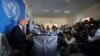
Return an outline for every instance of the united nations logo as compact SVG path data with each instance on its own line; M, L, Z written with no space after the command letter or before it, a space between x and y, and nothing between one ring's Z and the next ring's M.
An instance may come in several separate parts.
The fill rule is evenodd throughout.
M8 18L12 18L13 17L16 21L18 19L20 10L19 7L18 2L17 4L16 0L2 0L2 5L6 15Z

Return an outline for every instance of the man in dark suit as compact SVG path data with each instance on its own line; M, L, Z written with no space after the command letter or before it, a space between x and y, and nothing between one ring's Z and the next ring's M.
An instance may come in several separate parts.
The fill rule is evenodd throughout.
M12 47L15 49L19 50L24 53L24 56L29 56L29 54L32 48L32 44L33 45L31 41L28 40L28 35L27 37L23 30L23 26L25 26L28 22L29 19L27 18L25 19L18 20L18 25L13 28L11 32L11 36L12 38L11 39L12 43Z

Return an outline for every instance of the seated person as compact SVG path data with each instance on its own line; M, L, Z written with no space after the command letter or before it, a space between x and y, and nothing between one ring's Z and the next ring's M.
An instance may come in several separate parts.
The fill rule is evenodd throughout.
M65 50L65 55L68 56L69 56L69 54L78 52L79 50L78 45L77 47L75 37L72 36L72 33L68 32L66 32L65 34L64 32L65 40L65 41L67 44L68 45Z

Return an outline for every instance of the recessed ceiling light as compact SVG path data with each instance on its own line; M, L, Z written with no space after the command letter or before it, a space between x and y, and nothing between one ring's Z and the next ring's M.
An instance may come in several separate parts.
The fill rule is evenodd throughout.
M64 13L70 13L70 11L64 11Z
M44 12L48 12L50 10L43 10Z
M60 10L54 10L54 12L60 12Z

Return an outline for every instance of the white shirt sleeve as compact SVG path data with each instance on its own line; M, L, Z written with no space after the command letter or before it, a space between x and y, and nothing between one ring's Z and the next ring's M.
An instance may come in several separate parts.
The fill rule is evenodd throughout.
M100 40L100 29L97 29L97 30L94 36L93 37L89 36L88 39L88 41L92 42L96 40Z
M75 38L73 37L72 36L71 40L68 40L66 37L65 40L67 44L73 44L71 43L75 42Z
M96 40L100 40L100 35L96 35L92 37L90 36L88 37L88 41L92 42Z

